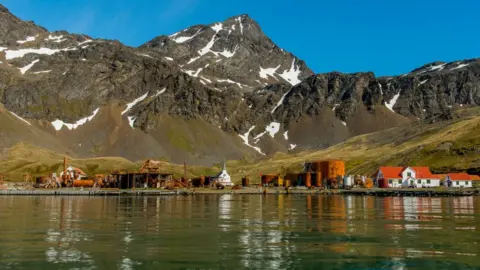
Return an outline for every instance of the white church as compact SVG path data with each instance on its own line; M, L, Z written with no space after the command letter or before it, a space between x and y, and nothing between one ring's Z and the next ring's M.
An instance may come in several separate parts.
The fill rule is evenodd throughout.
M218 174L215 176L214 176L212 180L224 186L233 186L233 183L231 182L231 178L229 174L227 172L226 165L225 161L223 164L222 171Z

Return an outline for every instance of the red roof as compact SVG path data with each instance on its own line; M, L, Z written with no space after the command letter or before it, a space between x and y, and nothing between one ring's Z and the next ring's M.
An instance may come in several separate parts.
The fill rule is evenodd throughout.
M419 178L428 178L439 179L442 177L438 175L433 175L428 167L395 167L385 166L378 169L382 172L385 179L394 178L398 178L398 179L402 178L402 173L405 169L410 168L415 171L417 180Z
M470 175L471 179L471 180L475 181L479 181L480 180L480 176L474 175Z
M392 178L402 178L401 173L404 169L404 167L390 167L384 166L386 167L380 167L379 170L380 171L382 172L385 179Z
M466 173L451 173L447 174L451 180L455 181L456 180L471 180L471 176Z
M431 172L429 168L427 167L411 167L416 173L416 178L436 178ZM440 179L440 177L437 178Z

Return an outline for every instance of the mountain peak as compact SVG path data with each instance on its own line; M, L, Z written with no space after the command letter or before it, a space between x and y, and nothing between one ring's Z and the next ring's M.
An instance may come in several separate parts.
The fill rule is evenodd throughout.
M0 4L0 12L7 13L11 14L9 10L4 5Z

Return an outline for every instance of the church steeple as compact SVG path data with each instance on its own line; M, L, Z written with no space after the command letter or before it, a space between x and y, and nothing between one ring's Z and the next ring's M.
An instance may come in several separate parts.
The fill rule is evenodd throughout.
M223 164L222 171L226 171L225 172L227 171L226 167L226 163L224 160Z

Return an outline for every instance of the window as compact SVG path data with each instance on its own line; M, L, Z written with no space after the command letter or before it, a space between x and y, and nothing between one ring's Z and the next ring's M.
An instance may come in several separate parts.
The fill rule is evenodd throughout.
M411 174L411 172L407 172L407 176L409 177L413 176Z
M431 183L431 180L429 179L426 180L428 185L429 184Z
M421 180L417 180L417 183L420 184L421 184Z
M402 184L402 180L398 180L398 184Z
M469 181L465 181L465 185L469 185Z
M392 180L388 180L388 183L391 184L394 182Z
M456 184L457 186L460 185L459 181L456 181Z

